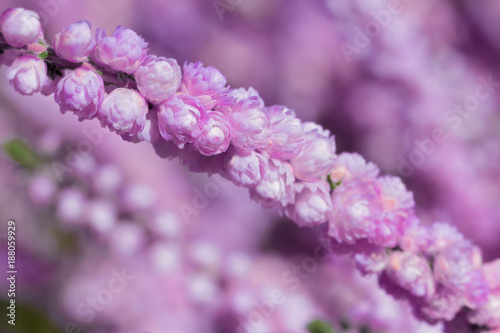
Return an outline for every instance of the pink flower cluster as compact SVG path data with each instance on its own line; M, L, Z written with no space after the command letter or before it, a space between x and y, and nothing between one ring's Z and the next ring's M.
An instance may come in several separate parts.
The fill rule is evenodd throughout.
M56 37L52 48L36 53L29 44L36 43L42 30L34 28L32 12L17 8L7 11L0 19L2 38L6 44L0 40L0 50L22 52L10 66L7 75L13 87L21 94L55 91L55 99L63 112L72 111L82 120L97 117L101 123L127 140L151 142L161 157L176 157L193 170L220 174L240 186L248 188L252 198L266 207L276 206L300 226L312 226L327 222L329 237L349 252L362 272L380 274L381 284L391 293L406 296L424 320L452 320L459 311L467 309L471 323L493 329L499 326L500 312L496 311L500 295L496 264L482 265L481 252L453 228L439 222L429 227L421 226L415 212L413 196L398 177L380 176L378 168L357 154L345 153L337 155L335 142L329 131L314 123L301 122L293 111L283 106L266 106L255 90L231 89L222 73L214 67L205 67L200 63L186 63L182 70L175 60L148 55L147 43L132 30L119 26L111 37L98 30L94 41L88 23L84 21L73 24Z

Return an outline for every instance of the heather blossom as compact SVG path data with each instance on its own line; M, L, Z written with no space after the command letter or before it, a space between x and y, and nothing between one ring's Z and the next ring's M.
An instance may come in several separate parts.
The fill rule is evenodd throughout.
M71 111L78 115L79 120L90 119L94 118L97 113L98 108L104 97L104 83L102 77L93 70L84 66L82 66L70 72L57 84L57 90L54 96L56 101L60 106L62 112Z
M98 111L98 117L100 120L103 127L107 126L113 131L121 135L126 133L129 136L135 135L143 130L146 123L146 115L148 111L148 106L146 101L143 96L136 91L124 88L119 88L114 90L104 98Z
M22 47L28 44L34 43L41 37L43 33L38 14L33 11L20 8L12 8L3 12L3 13L0 17L0 31L8 44L14 47Z
M7 71L6 75L9 80L12 87L19 93L23 95L31 95L34 93L42 91L43 87L50 81L47 75L47 66L45 62L32 55L27 54L17 57Z
M57 55L71 62L79 63L86 60L88 56L96 45L96 43L91 32L90 23L84 20L70 25L54 37L53 46Z
M127 73L132 74L145 59L146 58L147 48L148 44L135 32L122 26L118 26L115 30L112 36L107 37L104 29L97 29L96 36L97 45L94 50L92 59L100 64L107 65L117 71L121 71Z

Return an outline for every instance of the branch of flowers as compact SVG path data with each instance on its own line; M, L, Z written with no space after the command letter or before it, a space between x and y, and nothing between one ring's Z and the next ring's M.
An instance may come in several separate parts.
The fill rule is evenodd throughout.
M500 260L483 266L480 250L454 228L440 222L427 227L422 226L416 214L413 196L398 177L380 176L377 166L352 153L336 154L334 137L318 124L301 122L293 111L283 106L266 106L256 90L231 89L222 73L213 67L205 67L200 63L185 63L182 70L175 60L147 54L147 43L133 31L120 25L110 37L98 28L94 40L88 22L80 21L68 27L55 37L53 46L43 61L26 52L16 58L6 72L11 84L20 94L30 95L38 91L48 95L54 93L62 112L73 112L82 120L98 118L103 126L115 132L127 141L151 143L160 157L177 158L193 171L220 174L237 185L248 188L252 198L266 207L276 206L299 226L312 226L328 222L328 234L333 243L340 243L343 251L350 254L364 274L379 274L381 285L395 297L403 297L411 302L422 319L427 321L452 320L462 309L466 309L471 324L493 328L500 327L500 314L494 309L500 298L500 274L489 273L500 269ZM20 8L6 10L0 18L0 29L6 42L13 47L27 47L41 39L41 28L36 13ZM58 82L46 74L50 68L59 70L63 76ZM18 31L19 25L32 28Z

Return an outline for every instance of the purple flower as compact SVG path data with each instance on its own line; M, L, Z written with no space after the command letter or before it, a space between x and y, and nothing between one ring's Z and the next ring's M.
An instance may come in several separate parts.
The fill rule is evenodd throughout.
M99 233L107 233L111 231L117 222L117 211L116 206L112 203L106 200L102 199L94 199L88 203L85 212L85 222L95 231Z
M229 120L233 127L233 134L232 143L239 152L248 153L256 149L261 149L265 147L269 144L270 134L271 136L267 114L262 111L260 104L257 98L251 98L244 100L242 100L235 105L229 115Z
M418 252L423 251L427 253L426 249L428 248L429 244L429 229L422 225L413 225L407 229L403 235L400 239L398 243L399 247L405 251L412 252Z
M194 142L201 134L200 125L200 120L205 116L206 112L205 108L197 98L184 94L180 94L165 101L157 106L158 112L158 125L161 136L168 141L170 140L180 148L183 148L185 144Z
M330 216L329 234L340 242L354 243L358 239L367 239L374 244L382 246L394 247L407 228L413 225L417 222L413 209L414 204L411 192L407 191L399 178L386 176L376 179L355 180L344 183L335 189L332 195L333 207Z
M349 246L352 250L351 256L355 263L357 268L365 275L381 273L387 266L388 262L387 252L385 248L371 244L365 241L358 241L355 245ZM347 245L342 245L343 248Z
M222 113L217 111L214 111L207 113L207 119L200 125L201 133L194 143L194 146L198 149L200 153L207 156L220 154L228 149L232 136L232 127L226 116Z
M104 93L104 83L102 77L90 68L82 66L70 72L57 84L57 90L54 96L55 100L60 106L61 112L72 111L79 117L79 120L90 119L94 118L97 113L98 108L103 99Z
M376 178L379 174L379 170L377 166L371 162L366 162L364 158L360 155L356 153L342 153L338 155L333 167L333 169L330 174L332 181L337 182L344 182L349 181L353 179L370 178Z
M217 105L226 103L226 101L229 91L226 87L227 82L225 76L217 69L211 66L204 68L202 62L190 63L186 62L183 67L184 73L181 89L182 92L198 97L205 105L207 109L214 109Z
M252 187L256 185L261 181L263 174L265 174L268 166L268 159L267 155L254 152L252 152L247 155L242 156L236 153L231 157L228 160L226 164L226 170L229 175L229 179L239 186Z
M497 259L493 261L483 265L482 268L483 273L489 285L491 290L496 290L500 291L500 259Z
M107 126L113 131L121 135L126 133L130 136L134 135L140 132L144 129L146 121L146 115L148 111L148 105L143 96L136 91L124 88L117 88L104 98L98 111L98 117L100 120L103 127Z
M75 62L76 63L85 61L90 53L95 48L96 44L91 31L90 22L83 20L70 25L54 37L53 47L57 55L71 62Z
M136 143L146 141L144 142L154 143L161 137L158 126L158 116L156 112L148 112L146 116L146 121L143 130L134 135L130 136L127 134L122 135L122 138L127 141Z
M112 164L107 164L102 166L93 173L92 181L92 185L93 189L97 194L102 195L111 195L115 193L119 188L124 181L123 176L118 167Z
M443 320L451 321L455 316L462 308L465 305L462 297L453 292L446 288L438 287L432 299L424 303L419 310L431 319L438 320Z
M175 59L151 56L139 67L134 73L138 88L144 97L154 104L157 104L173 96L180 86L182 75L180 67Z
M14 47L22 47L28 44L35 43L40 38L42 38L43 33L38 14L33 11L20 8L12 8L3 12L3 13L0 17L0 30L8 44Z
M6 75L9 80L12 87L19 93L23 95L32 95L33 93L40 92L42 89L49 81L47 74L47 68L46 63L35 56L26 54L20 56L14 60L13 64L7 69Z
M265 150L270 156L270 157L285 160L289 159L294 156L295 156L302 146L305 136L300 120L295 115L293 111L283 106L272 106L267 109L270 123L271 132L270 143Z
M313 226L327 221L329 212L332 208L332 202L330 192L330 188L327 182L323 181L312 182L314 183L304 182L298 182L294 184L295 192L295 199L293 204L287 206L285 210L286 215L300 226Z
M329 174L333 167L336 157L335 151L336 149L334 138L330 136L329 131L325 131L318 125L311 123L305 123L303 127L306 134L304 142L297 154L291 157L290 160L293 167L296 178L303 180L312 181L328 174Z
M495 260L482 266L482 272L488 284L490 291L486 303L482 305L473 312L469 314L468 318L471 323L481 326L484 325L490 327L500 327L500 318L498 315L500 312L500 259Z
M238 88L232 89L230 93L229 92L229 96L235 98L237 103L238 102L249 99L256 99L258 102L258 107L264 107L265 105L263 100L260 96L257 90L256 90L252 87L251 87L247 89L242 88Z
M122 204L122 208L129 212L138 211L142 211L152 207L156 199L156 195L153 189L147 185L139 184L131 184L124 188L123 191L121 200Z
M93 59L101 64L110 66L113 70L121 71L132 74L145 59L148 45L143 38L133 31L122 26L118 26L111 37L107 36L104 29L97 29L96 34L97 45L93 52Z
M261 182L251 190L251 198L261 203L264 207L268 208L273 206L278 203L283 207L287 206L288 204L293 203L294 193L293 185L295 180L292 169L291 164L275 159L269 159L269 163L265 173L262 178Z
M428 232L428 243L425 249L423 249L426 253L432 255L438 253L443 250L456 243L464 240L464 236L459 232L457 228L449 224L440 222L436 222L429 227Z
M29 185L28 194L31 200L35 204L39 206L47 206L52 203L57 189L55 184L53 180L48 177L44 175L37 175L31 180Z
M63 221L69 223L81 223L84 213L86 205L86 199L82 191L73 188L69 188L60 192L58 197L57 208L57 216Z
M434 295L436 289L433 276L429 264L426 259L414 253L397 251L390 254L388 265L386 269L387 275L400 286L409 291L412 295L429 299Z
M488 299L486 303L468 315L468 321L473 324L480 326L486 326L492 328L496 327L500 327L500 315L499 317L500 309L500 290L496 290L488 295ZM491 332L499 332L497 331L488 331Z
M434 274L436 281L452 291L461 294L466 298L467 304L470 308L475 308L485 302L488 293L487 282L483 275L479 269L481 267L482 261L480 250L469 242L464 240L451 245L436 256L434 262Z

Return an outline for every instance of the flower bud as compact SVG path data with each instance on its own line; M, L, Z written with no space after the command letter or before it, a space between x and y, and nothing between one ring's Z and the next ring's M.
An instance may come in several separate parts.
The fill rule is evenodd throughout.
M170 140L180 148L184 147L185 143L192 143L201 134L199 126L200 119L205 116L205 108L197 98L187 95L182 94L178 96L175 96L164 102L158 105L158 123L160 134L165 140L170 141Z
M391 254L386 271L390 278L413 295L420 297L430 298L434 295L436 288L433 276L428 262L422 257L417 254L406 252L396 251Z
M185 63L183 67L184 71L184 74L182 82L181 91L187 94L198 97L206 107L208 109L212 109L216 106L224 102L225 98L229 93L229 89L226 87L227 81L224 75L217 69L211 66L205 68L201 62L197 62L195 63Z
M22 47L28 44L35 43L40 37L41 39L43 33L38 14L36 12L22 8L12 8L5 11L0 17L0 30L8 44L14 47Z
M273 106L266 109L268 114L271 128L270 144L266 148L266 152L273 158L285 160L289 159L293 156L295 156L303 144L305 135L299 119L295 115L294 111L282 106Z
M229 179L233 181L235 184L246 187L251 187L257 185L261 181L263 173L265 174L268 164L268 160L267 156L256 152L252 152L244 157L238 154L234 154L226 163L226 170L229 175Z
M42 89L49 81L47 74L47 67L44 61L41 60L35 56L26 54L16 58L11 66L7 70L6 75L9 80L12 87L19 93L23 95L32 95L33 93L40 92Z
M93 52L93 57L95 61L101 64L110 66L114 70L132 74L145 59L148 45L143 38L133 31L122 26L118 26L115 30L112 36L108 37L103 29L98 29L96 32L96 37L97 45Z
M148 105L143 96L136 91L124 88L117 88L104 98L98 111L98 118L100 119L102 126L107 126L113 131L120 135L127 133L130 136L134 135L142 131L146 122L146 115L148 111Z
M284 207L293 202L293 195L294 191L293 184L295 180L294 178L292 169L290 164L276 159L269 159L269 162L259 184L252 189L251 193L251 197L262 204L266 208L271 207L278 203Z
M244 153L248 153L256 149L263 149L269 142L270 136L269 121L266 113L261 110L260 103L258 99L254 97L239 102L233 107L232 111L229 115L229 119L233 127L233 134L232 143L237 150Z
M53 46L57 55L71 62L75 62L76 63L85 61L90 53L96 45L96 43L92 35L90 25L88 21L83 20L70 25L54 37Z
M333 137L329 137L329 133L322 133L317 129L313 129L307 133L305 142L304 144L296 155L291 157L291 162L294 169L295 176L299 179L304 180L313 180L330 173L333 168L336 157L335 153L336 147Z
M175 59L158 58L154 57L150 57L144 64L138 67L134 74L136 79L138 88L142 95L155 105L173 96L180 86L182 76L180 67Z
M100 75L88 68L82 66L67 74L57 85L57 90L55 94L55 100L60 106L61 112L72 111L78 116L80 120L91 119L96 115L98 108L103 99L104 91L104 82Z
M297 193L296 195L294 204L287 206L285 211L287 216L300 226L312 226L328 221L328 213L332 208L332 201L329 191L329 187L327 183L323 181L319 181L314 183L296 183L295 188Z
M230 143L232 132L232 127L225 115L222 113L217 111L208 112L208 119L205 123L200 125L201 129L201 134L194 143L194 146L199 150L201 154L209 156L219 154L226 151L228 148Z

